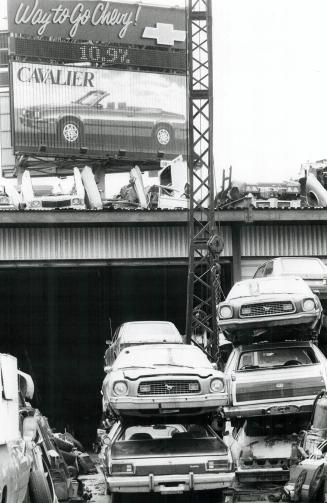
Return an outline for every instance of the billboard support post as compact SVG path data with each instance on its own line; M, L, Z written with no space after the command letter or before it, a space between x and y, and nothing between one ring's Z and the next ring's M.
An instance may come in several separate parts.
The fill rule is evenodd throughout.
M189 83L189 117L188 162L190 185L189 240L190 249L189 254L187 306L186 327L186 337L187 343L191 343L192 338L201 343L217 362L218 356L218 330L216 309L220 288L220 275L219 256L222 250L222 241L217 229L215 217L214 167L213 158L213 93L212 70L212 25L211 0L189 0L188 25L188 61Z

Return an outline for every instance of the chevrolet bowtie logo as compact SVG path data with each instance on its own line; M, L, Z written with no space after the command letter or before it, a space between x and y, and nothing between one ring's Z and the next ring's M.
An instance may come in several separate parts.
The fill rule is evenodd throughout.
M186 39L186 30L178 30L173 28L175 27L171 24L163 23L157 23L155 28L151 27L145 27L143 34L143 38L155 39L157 42L157 44L173 46L175 42L184 42Z

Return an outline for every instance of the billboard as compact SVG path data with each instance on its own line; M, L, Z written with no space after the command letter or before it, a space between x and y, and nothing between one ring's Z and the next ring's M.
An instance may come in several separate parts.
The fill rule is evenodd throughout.
M125 155L132 160L152 158L160 151L168 157L186 153L187 124L186 91L186 77L182 75L140 72L87 67L20 62L11 62L12 103L13 113L13 144L16 153L37 153L41 151L47 154L73 155L82 151L88 155L99 157Z
M8 20L9 32L37 37L54 37L69 40L91 40L99 42L126 44L136 44L144 46L173 47L179 49L185 49L186 37L186 16L185 9L149 6L136 3L128 3L87 0L82 1L70 0L8 0Z

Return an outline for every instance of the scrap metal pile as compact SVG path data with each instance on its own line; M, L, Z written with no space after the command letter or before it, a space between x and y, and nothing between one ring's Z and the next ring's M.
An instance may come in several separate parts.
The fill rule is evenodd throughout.
M78 474L93 473L96 469L81 445L76 439L67 433L63 435L55 434L49 425L47 418L37 409L32 406L29 401L33 398L34 390L34 384L31 376L17 369L17 359L11 355L0 354L1 385L0 412L1 433L0 438L0 496L3 501L14 501L18 503L39 503L78 502L85 501L91 498L91 494L85 489L82 482L78 478ZM70 458L66 459L69 451Z
M226 502L265 501L325 501L327 454L327 360L317 346L323 313L316 287L298 276L280 276L256 278L236 283L225 300L218 305L220 333L219 338L230 343L230 355L222 373L196 345L184 345L182 337L170 322L132 322L124 324L117 330L105 354L105 378L103 384L103 420L99 435L102 465L108 494L116 497L122 493L158 492L163 494L207 490Z
M272 208L281 209L294 209L310 207L327 207L327 159L310 163L309 162L302 164L298 179L280 182L267 183L269 182L248 183L243 181L232 180L232 171L230 167L229 177L223 174L221 191L216 195L216 204L219 209L240 208L248 208L250 207L262 209Z

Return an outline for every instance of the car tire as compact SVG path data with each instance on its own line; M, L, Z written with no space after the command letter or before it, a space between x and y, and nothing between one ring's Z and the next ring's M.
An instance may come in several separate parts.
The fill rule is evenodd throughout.
M170 125L164 124L158 124L153 131L153 136L157 147L160 148L170 146L173 140L173 131Z
M44 473L38 470L33 470L30 475L29 484L30 497L31 503L52 503L52 498L50 490Z
M57 133L59 138L67 145L71 145L72 146L77 145L81 145L83 142L84 132L82 123L76 118L71 118L67 117L59 122L58 129Z
M110 496L110 503L122 503L122 495L119 493L111 493Z

